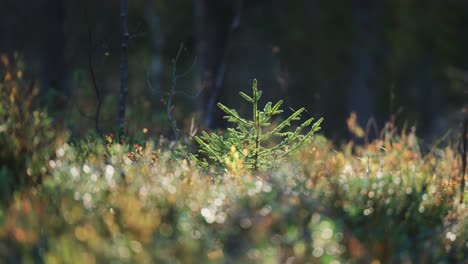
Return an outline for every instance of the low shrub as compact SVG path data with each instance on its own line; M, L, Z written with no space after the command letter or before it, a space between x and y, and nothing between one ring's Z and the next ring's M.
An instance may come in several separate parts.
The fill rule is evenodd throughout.
M41 182L43 178L47 173L46 168L47 161L54 156L54 151L57 144L66 140L66 133L61 132L57 133L47 112L37 107L35 103L35 99L39 92L33 83L26 81L23 77L23 71L21 62L18 57L12 59L5 55L1 55L0 72L0 100L1 104L0 111L0 184L1 201L5 201L10 199L14 191L23 186L31 186L36 185Z

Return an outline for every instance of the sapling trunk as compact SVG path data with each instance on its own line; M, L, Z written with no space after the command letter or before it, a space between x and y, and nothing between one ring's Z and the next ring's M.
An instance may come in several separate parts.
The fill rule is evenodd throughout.
M253 80L253 102L254 100L253 107L253 119L255 127L255 147L254 152L255 150L254 157L254 170L258 170L259 151L260 149L260 138L261 128L259 120L258 106L259 96L257 85L257 80Z

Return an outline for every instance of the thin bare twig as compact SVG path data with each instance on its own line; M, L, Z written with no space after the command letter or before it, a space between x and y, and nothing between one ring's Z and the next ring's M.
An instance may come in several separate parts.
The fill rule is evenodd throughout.
M191 128L189 133L184 132L177 127L177 122L175 117L173 113L173 101L176 95L181 95L187 98L193 99L197 97L201 94L201 91L195 94L190 94L186 92L180 91L176 91L177 80L184 77L190 73L193 69L196 62L197 58L195 57L192 63L189 67L185 72L181 74L177 74L177 63L180 57L184 47L182 42L175 57L172 61L172 69L171 90L167 93L166 104L166 109L169 121L173 130L176 141L180 136L180 134L185 134L191 137L193 131L191 126ZM149 71L147 71L146 75L146 79L148 87L156 93L154 94L160 94L160 91L156 91L153 86ZM193 119L192 121L192 125L193 127Z
M376 121L372 116L367 122L366 126L365 139L365 143L367 146L370 142L369 138L371 128L375 129L374 130L375 136L377 138L379 137L379 133Z
M178 140L179 134L179 130L177 127L176 119L175 118L172 111L172 101L175 95L175 90L178 78L176 66L178 60L183 49L183 43L181 43L178 51L176 56L172 61L172 83L171 88L168 94L167 104L166 105L166 109L168 116L169 121L171 124L174 134L176 140Z
M155 94L159 93L157 90L156 92L153 86L153 84L151 80L150 73L148 70L146 74L146 78L147 84L148 86L151 91L154 91Z
M87 24L88 38L88 50L87 54L88 56L88 68L91 79L95 92L97 100L97 104L94 118L95 122L95 128L98 134L102 134L99 126L99 122L100 112L102 104L102 96L101 91L98 86L97 83L95 72L93 65L93 51L94 47L93 42L91 25L89 21L88 11L89 10L85 9L85 15Z
M172 75L171 88L168 94L166 106L166 110L168 115L169 123L170 121L174 134L175 140L179 140L180 133L184 133L178 129L176 119L173 113L173 108L172 103L176 94L185 94L182 92L177 92L176 89L177 82L179 78L183 78L191 72L196 62L196 56L191 65L186 71L181 74L177 74L177 63L179 59L184 48L183 42L181 43L176 56L172 61ZM150 79L148 84L151 85ZM190 95L185 93L186 95L190 97ZM194 97L196 96L191 96Z

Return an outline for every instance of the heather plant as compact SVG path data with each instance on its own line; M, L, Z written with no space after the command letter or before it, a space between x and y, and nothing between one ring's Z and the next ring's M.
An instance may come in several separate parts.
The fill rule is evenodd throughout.
M332 145L315 148L301 153L306 177L298 186L300 193L309 193L322 203L328 205L328 213L341 221L347 237L346 245L347 249L346 258L352 258L363 262L375 259L385 262L427 262L436 259L445 262L466 258L466 238L467 226L464 218L467 212L466 204L458 205L455 200L457 187L456 178L449 175L458 175L460 169L457 162L446 162L458 160L452 148L438 149L425 156L421 154L414 130L408 132L404 130L399 134L394 130L382 132L382 137L365 146L355 146L351 143L343 146L342 151L332 151Z
M182 160L169 162L171 154L163 151L152 164L152 146L144 147L137 162L129 158L124 146L117 144L110 146L112 155L105 160L100 158L109 152L98 141L88 157L80 157L78 146L65 144L57 147L57 156L47 163L51 174L45 181L39 192L29 192L15 198L15 202L7 211L7 224L0 228L0 243L10 236L13 240L3 245L6 251L0 251L1 256L6 257L17 247L22 246L21 260L34 259L35 250L43 251L43 260L48 263L76 263L82 261L89 263L99 263L113 261L128 263L163 262L189 262L195 259L205 262L221 263L225 260L274 262L280 259L288 260L296 249L296 258L305 259L312 256L313 249L302 233L302 223L308 216L302 212L309 201L297 204L292 193L287 192L293 182L271 182L246 173L242 181L228 175L221 180L210 179L194 165ZM331 259L340 259L339 238L340 226L325 216L315 216L310 227L311 238L331 247L335 250L325 254ZM322 237L323 232L327 233L333 230L339 235ZM298 213L302 214L298 218L290 217Z
M310 118L291 131L286 130L291 126L293 121L299 121L301 115L305 110L305 108L300 108L283 121L278 124L272 124L272 118L284 112L280 108L283 103L282 99L274 105L270 102L266 103L262 111L259 107L259 103L262 93L257 86L257 80L253 80L252 95L250 96L240 91L240 96L252 105L252 112L251 119L244 118L236 111L218 102L218 106L222 111L226 113L225 119L230 122L235 124L235 128L228 128L227 132L223 135L218 135L214 133L209 134L203 131L201 137L194 137L200 146L200 152L219 165L225 168L235 160L241 160L247 168L255 170L269 168L275 163L275 160L285 157L293 153L305 144L310 142L315 132L319 131L323 118L313 123L314 118ZM310 125L310 130L305 134L300 133ZM279 138L279 142L273 141Z
M54 155L53 150L58 142L63 142L66 138L66 133L56 133L52 123L52 119L48 116L47 112L39 108L35 104L35 100L39 90L30 83L24 79L21 61L17 57L12 59L5 55L1 55L0 74L1 81L0 86L0 175L1 200L8 199L14 191L22 186L38 185L46 174L46 161Z
M449 172L457 173L455 163L442 162L456 157L450 147L438 155L441 166L433 167L433 155L423 157L418 153L413 136L403 134L348 151L349 145L333 150L331 142L321 137L308 147L300 149L291 163L285 162L274 171L266 173L247 171L240 178L228 172L221 177L212 177L194 163L183 159L174 159L172 154L165 146L149 143L137 148L117 143L107 145L101 140L57 145L54 154L45 164L48 176L38 188L22 191L0 215L0 258L15 256L24 261L44 261L48 263L92 263L115 262L123 263L174 262L190 262L194 260L213 263L234 262L267 263L295 261L302 262L319 262L346 261L369 262L376 260L383 262L422 261L460 262L466 258L467 211L464 205L453 202L453 191L458 189L445 175Z

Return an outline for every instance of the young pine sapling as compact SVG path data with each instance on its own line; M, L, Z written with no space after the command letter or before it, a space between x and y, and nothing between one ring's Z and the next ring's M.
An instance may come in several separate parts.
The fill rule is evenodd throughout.
M276 125L270 123L273 117L283 112L280 108L283 102L282 100L273 105L270 101L264 106L263 110L259 110L259 103L262 93L257 87L257 80L253 80L252 95L250 96L242 92L239 93L244 99L252 105L252 115L251 119L247 119L240 116L237 111L226 106L220 103L217 104L222 111L226 113L225 119L235 124L235 127L229 128L224 135L219 135L212 133L202 132L201 136L194 137L200 146L199 152L205 155L211 160L222 167L226 167L230 160L230 155L235 151L236 157L241 159L246 168L254 170L271 168L276 160L289 155L293 153L306 143L310 142L315 132L319 131L323 118L313 123L314 118L310 118L294 129L290 129L292 121L299 121L301 114L306 110L302 107L283 121ZM310 126L310 130L306 133L300 133Z

